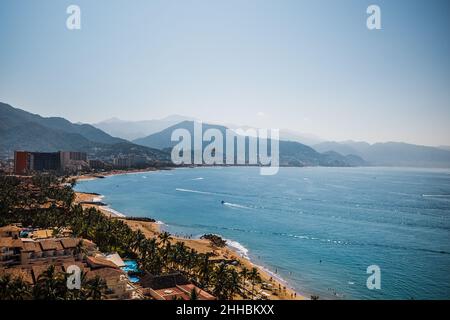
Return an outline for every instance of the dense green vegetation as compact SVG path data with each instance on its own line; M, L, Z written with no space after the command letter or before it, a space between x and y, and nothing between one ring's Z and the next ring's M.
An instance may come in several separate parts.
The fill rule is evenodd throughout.
M95 278L87 279L86 274L82 274L81 288L69 290L67 286L67 280L68 274L56 271L54 266L50 265L38 278L36 283L33 287L20 278L14 278L7 274L0 277L0 300L27 300L31 299L40 300L101 300L107 288L104 280L97 276Z
M154 275L158 275L175 271L180 272L203 289L213 294L219 299L232 299L238 295L247 298L254 296L254 286L261 281L256 267L250 271L243 267L240 272L235 266L229 265L223 262L215 264L211 259L211 254L200 253L185 246L183 242L173 242L170 235L166 232L161 234L156 238L147 239L141 231L133 231L127 224L120 220L108 218L95 208L83 209L80 205L74 204L73 182L47 175L41 175L30 178L20 178L8 176L0 176L0 226L19 222L26 226L49 228L70 228L75 236L94 241L102 252L118 252L122 257L133 258L137 259L141 270L149 272ZM65 294L60 293L62 298L69 297ZM252 289L247 289L249 283Z

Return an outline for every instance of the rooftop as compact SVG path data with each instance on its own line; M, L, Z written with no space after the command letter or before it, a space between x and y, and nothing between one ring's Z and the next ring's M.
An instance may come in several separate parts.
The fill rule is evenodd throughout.
M19 232L23 229L19 227L14 225L6 225L8 226L0 227L0 232Z
M11 237L1 237L0 240L0 247L17 248L21 248L23 247L22 242L20 239L14 239Z
M61 239L60 239L62 246L66 249L71 248L75 248L80 243L81 239L77 238L63 238Z
M51 238L53 235L53 230L47 229L43 230L38 230L34 231L32 237L35 239L40 239Z
M44 240L38 241L43 251L48 250L56 250L58 249L57 240L56 242L53 238L52 240Z
M92 268L101 268L106 267L113 268L117 269L118 268L116 264L114 262L110 261L103 257L99 255L98 256L92 257L93 256L88 256L86 259L87 264Z
M113 268L106 267L102 268L88 271L86 277L89 279L93 278L97 276L107 281L108 279L120 277L121 275L125 276L125 273L119 269Z
M178 285L177 287L190 294L191 293L193 289L195 289L199 298L199 300L215 300L215 297L207 292L199 288L192 284L189 284L185 285Z

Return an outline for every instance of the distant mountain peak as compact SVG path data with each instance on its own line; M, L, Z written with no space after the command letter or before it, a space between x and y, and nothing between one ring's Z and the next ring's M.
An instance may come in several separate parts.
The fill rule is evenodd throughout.
M107 119L100 122L98 123L118 123L125 122L125 121L120 119L116 117L112 117L112 118Z
M364 160L356 156L349 158L335 152L331 152L327 154L322 154L317 152L311 147L295 141L289 141L279 140L279 156L281 166L357 166L366 164ZM133 140L134 143L153 148L164 150L170 150L177 142L171 140L172 133L177 129L186 129L191 135L192 142L194 138L194 121L183 121L154 134L150 135L146 137ZM217 129L225 140L227 136L226 133L227 127L220 125L202 122L202 128L203 132L209 129ZM244 153L238 156L248 158L248 152L247 147ZM247 136L248 141L255 141L256 137L251 136ZM206 147L208 143L202 140L202 148ZM226 153L226 142L223 147L223 152Z
M190 117L176 114L172 114L172 115L167 116L158 120L163 121L178 122L187 121L198 121L200 120L192 117Z
M340 142L328 141L313 146L313 148L319 152L334 151L344 155L352 154L360 156L372 165L379 166L394 166L417 167L425 167L450 168L450 149L411 144L403 142L395 142L391 141L385 142L379 142L371 144L366 142L344 141Z
M42 117L14 107L4 103L0 103L0 132L2 139L0 139L0 156L4 158L10 158L15 150L44 151L48 152L62 150L84 151L103 156L108 157L112 155L134 153L144 154L159 159L168 160L168 155L160 151L136 145L122 139L113 137L99 129L89 124L79 124L73 123L61 117Z

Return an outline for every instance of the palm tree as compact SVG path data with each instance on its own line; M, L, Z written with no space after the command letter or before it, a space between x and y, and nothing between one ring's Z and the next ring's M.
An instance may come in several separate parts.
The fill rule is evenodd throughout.
M164 232L160 234L159 233L158 237L160 240L163 247L165 247L170 241L172 239L170 233L166 232Z
M257 268L253 267L250 272L248 276L250 281L251 281L252 287L252 299L254 296L254 288L256 284L261 282L261 279L258 271Z
M236 295L238 294L242 296L242 292L241 287L242 279L240 275L236 270L237 269L232 268L229 273L228 288L229 294L231 299Z
M84 246L82 238L77 244L74 250L74 254L77 255L87 255L87 248Z
M86 291L86 295L88 299L95 300L101 300L104 296L107 286L105 280L99 277L100 276L94 276L96 277L90 279L85 282L84 288Z
M5 275L0 277L0 300L27 300L31 298L31 289L28 283L24 282L22 278L18 277L13 279L10 274Z
M134 235L134 239L132 239L131 247L134 251L135 250L139 249L142 243L146 238L144 234L143 234L141 230L137 230L133 235Z
M249 270L248 268L244 266L245 267L242 267L240 274L241 276L243 281L245 282L247 279L249 275Z
M201 287L206 288L208 285L210 281L211 275L213 270L212 269L209 258L210 258L210 254L203 254L198 258L198 262L196 268L198 277Z
M133 231L127 224L120 220L108 218L95 208L83 208L72 203L74 193L70 186L61 187L61 179L56 179L38 176L31 183L31 179L26 180L15 177L0 177L0 225L13 222L21 222L25 225L50 228L57 227L65 227L70 228L75 236L91 240L96 243L100 251L116 251L128 257L136 257L141 270L157 275L172 269L178 269L189 278L197 282L202 289L212 291L218 298L223 299L233 298L237 294L242 294L242 290L246 286L241 282L251 278L252 284L252 292L259 278L257 271L252 274L245 268L238 273L234 266L222 265L214 266L210 260L210 254L202 254L192 249L188 249L183 242L173 243L168 232L161 233L157 238L147 239L141 231ZM87 288L77 291L68 291L64 282L64 275L59 274L54 270L47 270L38 280L33 293L40 299L66 298L79 299L87 298ZM90 297L100 298L99 289L94 289L89 293ZM80 242L75 250L76 253L82 253L83 247ZM41 205L48 202L53 205L49 208ZM97 282L93 287L101 287Z
M58 300L65 299L68 290L66 284L66 277L61 273L57 273L54 265L50 265L47 270L46 270L39 275L33 291L34 298L38 300Z
M213 283L213 292L216 297L220 300L226 300L231 299L233 294L232 289L230 278L230 271L225 263L221 263L218 267L214 268L212 279Z
M169 232L164 232L160 234L159 233L158 237L160 240L160 244L162 247L161 255L164 263L166 266L168 263L168 257L170 250L170 240L172 239Z
M190 300L199 300L198 292L197 292L195 288L192 288L191 292L190 293Z

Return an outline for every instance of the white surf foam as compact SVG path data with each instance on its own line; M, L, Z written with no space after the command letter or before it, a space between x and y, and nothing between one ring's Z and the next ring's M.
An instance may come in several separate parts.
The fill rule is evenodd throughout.
M247 259L250 260L248 254L248 249L246 248L241 244L239 242L227 239L223 239L226 240L226 244L232 249L233 249L241 256L242 256Z
M92 202L102 202L102 201L104 198L104 196L102 195L100 195L92 198Z
M249 250L237 241L227 239L223 239L226 240L227 246L234 250L243 257L250 261L252 261L251 260L248 254ZM253 262L254 266L268 274L273 278L285 285L286 285L290 284L283 278L278 274L274 272L263 266L254 263ZM290 289L294 290L293 288Z
M107 211L113 215L117 217L126 217L126 215L123 215L125 214L119 212L108 206L106 206L102 207L102 208Z
M268 269L263 266L257 265L257 267L258 267L263 270L263 271L271 276L271 277L284 284L288 284L289 283L278 274Z

